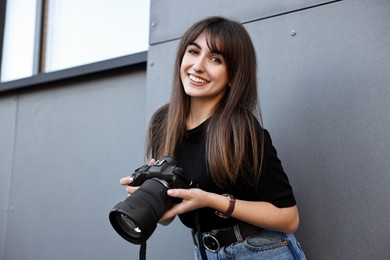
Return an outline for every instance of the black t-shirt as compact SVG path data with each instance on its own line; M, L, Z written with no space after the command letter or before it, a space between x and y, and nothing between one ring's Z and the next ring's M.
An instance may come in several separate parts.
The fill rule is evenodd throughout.
M273 145L269 133L265 129L264 146L264 158L259 183L251 185L246 181L238 179L236 185L222 188L215 184L207 170L205 158L205 128L207 121L197 127L186 132L182 143L178 150L177 154L175 155L178 160L178 166L182 167L186 178L195 181L202 190L219 194L227 193L231 194L237 199L252 201L264 201L269 202L280 208L294 206L296 203L288 178L283 169L280 160L278 159L276 150ZM215 209L207 208L198 209L199 213L199 217L198 222L203 233L212 229L216 229L233 226L240 221L232 217L226 219L218 217L215 213ZM195 218L195 211L192 211L179 215L181 221L189 228L196 229Z

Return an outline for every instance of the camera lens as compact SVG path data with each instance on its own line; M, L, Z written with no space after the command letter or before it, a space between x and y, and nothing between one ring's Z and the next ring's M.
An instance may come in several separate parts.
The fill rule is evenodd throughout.
M129 217L124 214L120 214L120 219L117 219L118 223L123 231L127 233L127 235L133 237L137 239L140 239L142 234L140 229Z
M128 241L135 244L141 244L143 240L147 240L154 231L160 218L173 203L173 198L167 195L167 191L170 187L166 182L156 178L146 180L137 190L124 201L117 204L111 211L109 215L110 222L119 235Z

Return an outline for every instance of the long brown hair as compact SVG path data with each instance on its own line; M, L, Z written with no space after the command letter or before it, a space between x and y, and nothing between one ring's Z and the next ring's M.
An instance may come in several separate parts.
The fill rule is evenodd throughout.
M155 158L159 158L165 155L174 155L183 138L186 128L185 123L190 111L190 98L184 91L180 76L180 68L183 57L188 44L194 42L201 33L205 34L208 47L211 51L221 53L227 65L229 81L229 86L223 98L214 108L213 113L207 125L206 131L206 161L208 165L208 169L216 183L222 186L228 183L234 183L241 174L250 181L256 180L260 175L263 153L263 135L261 115L258 104L257 81L257 70L256 55L253 44L245 28L238 22L221 17L210 17L196 23L185 32L178 47L174 71L173 85L169 104L163 107L155 113L151 121L149 136L147 143L147 155Z

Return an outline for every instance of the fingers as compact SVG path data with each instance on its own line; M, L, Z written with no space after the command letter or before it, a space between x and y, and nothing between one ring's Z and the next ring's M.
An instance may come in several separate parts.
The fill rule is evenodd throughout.
M179 214L177 208L179 204L175 204L175 205L165 212L161 218L159 222L164 225L168 225L175 217L175 216Z
M139 186L135 187L131 186L127 186L126 188L126 192L130 195L133 194L137 189L138 191Z
M195 188L191 189L169 189L167 192L168 195L174 197L185 199L194 199L199 196L200 190Z
M133 182L133 178L131 177L124 177L120 179L120 184L124 186L126 186L126 192L127 192L129 196L133 193L138 189L138 187L128 186Z
M155 164L156 160L155 159L151 159L149 163L150 166L153 166Z
M130 195L136 191L139 187L128 186L135 180L131 177L124 177L120 179L120 184L124 186L126 186L126 192ZM151 159L149 163L150 166L152 166L154 165L156 160L155 159Z
M133 178L131 177L124 177L120 179L120 184L123 185L129 185L133 180Z
M208 200L207 202L208 195L209 193L197 188L194 188L190 189L169 189L167 192L168 195L172 197L181 198L182 202L178 204L176 208L177 212L175 213L181 214L188 211L207 206Z
M180 191L177 189L169 189L167 192L168 195L174 197L180 196Z

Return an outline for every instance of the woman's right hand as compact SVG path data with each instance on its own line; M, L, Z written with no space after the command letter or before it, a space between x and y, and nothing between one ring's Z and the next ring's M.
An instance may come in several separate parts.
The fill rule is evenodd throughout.
M131 186L129 185L133 182L133 178L128 176L129 177L124 177L120 179L120 184L123 186L125 186L126 192L127 192L129 196L136 191L139 187L140 186L134 187L135 186Z
M135 192L139 187L140 186L135 187L129 185L133 182L133 178L129 176L128 176L120 179L120 183L122 186L126 186L126 192L127 192L129 196ZM151 159L149 163L150 166L153 166L155 162L155 159Z

